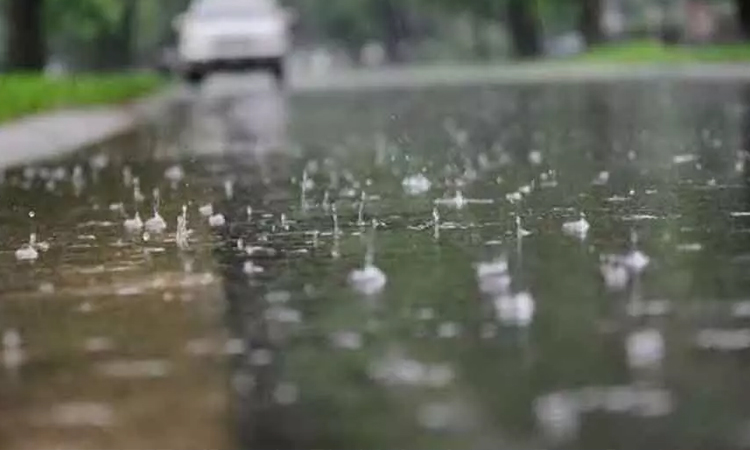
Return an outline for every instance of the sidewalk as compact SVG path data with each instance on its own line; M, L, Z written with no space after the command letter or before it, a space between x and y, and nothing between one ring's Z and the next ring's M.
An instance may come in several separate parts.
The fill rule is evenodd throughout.
M391 88L406 88L438 86L530 84L637 81L667 79L687 81L734 82L750 82L750 64L705 64L699 63L679 64L675 63L655 64L651 63L641 64L575 63L560 61L496 64L455 64L373 68L369 69L351 69L331 72L322 76L295 76L291 83L296 91L343 90L357 90Z
M0 170L30 161L48 158L72 152L107 140L134 128L139 122L158 115L162 109L174 95L175 89L170 87L151 96L141 99L130 105L111 107L98 107L75 109L66 109L20 119L0 126Z

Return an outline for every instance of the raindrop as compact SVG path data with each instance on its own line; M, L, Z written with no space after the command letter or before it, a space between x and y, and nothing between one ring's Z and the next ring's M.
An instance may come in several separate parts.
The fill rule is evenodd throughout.
M176 187L177 183L181 182L184 179L185 175L184 171L181 166L175 165L165 170L165 178L172 183L172 187Z
M562 229L564 233L581 239L585 239L589 230L590 226L589 222L586 220L586 216L584 212L581 212L579 220L563 223Z
M664 358L665 350L664 340L660 332L655 329L645 329L633 333L628 336L626 342L626 352L629 365L634 368L648 368L658 366Z
M438 337L446 339L451 339L457 337L461 331L457 323L451 322L446 322L439 325L437 332Z
M425 193L429 191L431 187L431 183L424 175L420 173L406 178L403 180L402 185L406 193L413 196L420 195Z
M578 435L581 426L580 415L576 401L569 395L565 393L553 393L537 399L534 403L534 409L537 422L545 435L550 439L557 442L563 442L575 439Z
M215 228L222 227L226 224L226 222L225 217L221 214L214 214L209 217L208 222L210 226Z
M519 191L518 191L506 194L506 200L512 204L519 202L523 199L523 194Z
M438 241L440 234L440 216L439 211L437 207L434 207L432 212L433 222L433 238Z
M23 244L20 248L15 251L15 256L18 261L33 261L38 260L39 254L34 245L32 241L34 235L33 233L29 243Z
M204 217L209 217L213 215L214 214L213 205L211 204L207 204L200 207L199 210L200 215Z
M675 155L673 158L673 163L676 165L684 164L697 161L698 157L694 154L683 154L681 155Z
M144 202L145 198L141 191L140 186L140 181L138 177L133 178L133 195L135 203L139 203Z
M145 222L144 227L147 232L151 234L161 234L166 230L167 226L166 222L161 216L158 211L159 207L159 193L158 189L154 189L154 193L153 194L154 198L153 217L149 219Z
M131 168L129 166L125 166L122 170L122 173L123 183L125 187L130 187L133 183L133 176Z
M516 227L516 232L517 236L519 239L525 237L526 237L532 234L531 232L523 228L520 216L517 213L515 217Z
M290 405L296 403L299 395L299 390L297 386L291 383L280 383L275 390L273 395L274 399L278 404L283 405Z
M243 266L243 272L248 275L251 275L260 273L264 272L264 268L255 264L251 261L246 261Z
M337 348L351 350L356 350L360 349L363 345L363 340L361 334L353 331L341 331L334 333L331 337L331 341L333 345Z
M526 327L532 323L535 312L535 301L529 292L521 292L514 295L501 295L494 300L494 305L497 317L500 322L509 326Z
M232 199L234 195L234 184L232 180L228 179L224 181L224 187L225 195L227 199Z
M189 232L187 222L187 206L183 204L182 210L182 214L178 216L177 220L176 235L175 240L178 247L183 250L187 249L189 246Z
M23 361L24 357L24 353L22 347L22 340L18 331L14 329L9 329L4 331L2 338L3 363L7 370L13 370L19 367Z
M484 262L478 263L475 267L480 290L487 294L502 294L507 292L511 284L511 278L508 272L508 260L504 257L500 257L488 262Z
M536 150L530 152L528 156L529 160L529 162L533 165L539 165L542 163L543 157L541 152Z
M609 182L610 177L610 173L607 171L601 171L597 176L592 183L592 184L600 186L605 185Z
M621 258L611 255L601 256L601 263L600 270L606 286L610 291L621 291L626 288L629 281L629 273L626 265L622 262Z

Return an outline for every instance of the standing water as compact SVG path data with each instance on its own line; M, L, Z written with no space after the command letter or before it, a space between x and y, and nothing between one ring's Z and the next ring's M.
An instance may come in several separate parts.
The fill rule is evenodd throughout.
M177 130L159 130L158 154L140 134L97 147L88 154L8 170L0 180L0 325L4 366L0 376L0 448L498 448L584 448L589 449L748 448L745 362L748 348L749 197L742 151L749 151L750 89L742 86L643 82L615 85L465 87L291 96L290 145L276 152L260 138L242 142L243 133L224 133L227 110L199 97L187 114L176 114ZM154 189L154 217L178 218L155 240L128 239L145 227L138 212L145 188ZM41 251L22 212L37 210L33 232L51 243L36 259L16 258L21 247ZM269 120L269 107L247 108L248 120ZM206 139L171 142L194 128ZM47 178L60 167L67 175L47 190ZM231 101L264 102L261 94ZM81 168L96 160L96 177Z

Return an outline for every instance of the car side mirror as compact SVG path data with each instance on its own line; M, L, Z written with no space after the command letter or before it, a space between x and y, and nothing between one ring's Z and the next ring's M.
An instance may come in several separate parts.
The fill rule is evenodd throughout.
M172 21L172 27L175 32L180 32L183 27L185 20L185 13L180 13L174 17Z

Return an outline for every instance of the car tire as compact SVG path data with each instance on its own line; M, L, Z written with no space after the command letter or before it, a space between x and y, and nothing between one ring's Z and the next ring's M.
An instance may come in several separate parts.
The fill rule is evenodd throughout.
M271 63L269 68L278 86L283 87L286 81L286 72L283 60L278 58Z
M196 69L190 69L185 73L184 78L187 83L193 85L198 85L202 82L205 77L205 73L203 71Z

